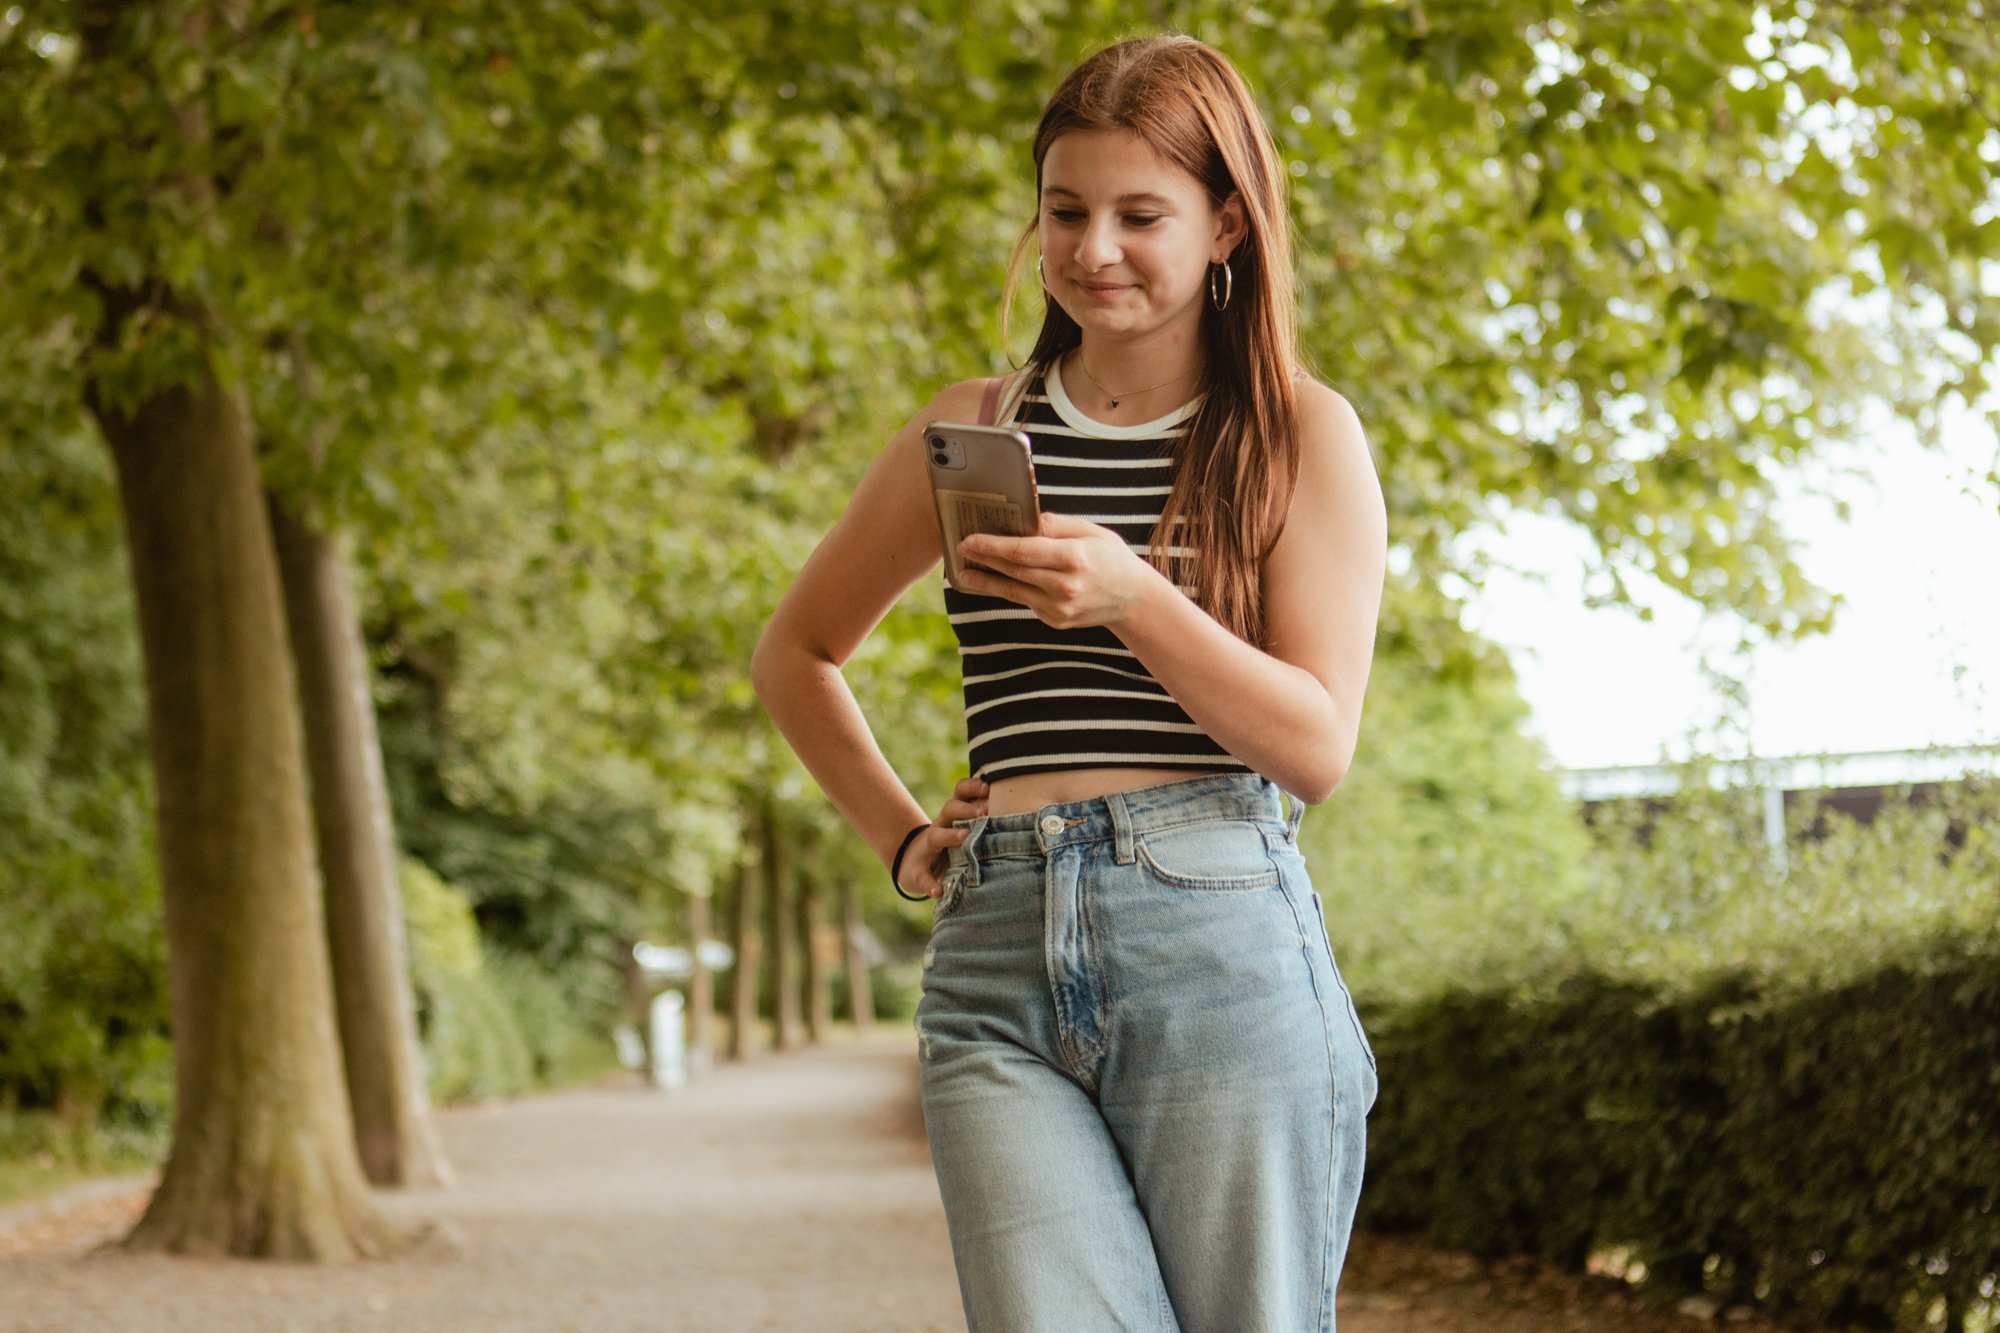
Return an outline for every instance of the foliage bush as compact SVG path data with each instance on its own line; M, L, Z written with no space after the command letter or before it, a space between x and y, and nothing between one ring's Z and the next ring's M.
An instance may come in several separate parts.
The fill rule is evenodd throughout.
M1585 893L1588 838L1554 775L1545 748L1522 730L1529 716L1504 655L1464 634L1431 633L1451 646L1441 657L1425 644L1395 640L1376 655L1356 760L1332 798L1304 812L1299 837L1343 975L1357 995L1380 1002L1424 997L1443 984L1469 984L1538 968L1569 953L1573 943L1562 907Z
M563 978L522 954L482 944L471 906L465 896L416 859L404 859L401 879L429 1091L438 1103L505 1096L589 1076L615 1066L608 1013L602 996L580 978Z
M578 967L566 975L546 969L531 957L496 947L488 952L484 965L489 980L509 1008L528 1054L531 1079L536 1086L556 1086L576 1082L617 1068L617 1052L609 1034L617 1019Z
M138 648L114 488L102 443L77 433L31 437L0 450L0 620L0 942L0 1107L53 1110L66 1129L90 1129L102 1114L112 1121L106 1132L147 1132L168 1114L171 1092L164 934L152 843L151 802Z
M869 979L874 1015L877 1022L902 1022L913 1018L922 994L921 963L910 960L899 960L885 963L870 969Z
M1488 1254L1531 1250L1580 1266L1592 1251L1619 1250L1648 1287L1669 1296L1695 1291L1805 1310L1821 1318L1878 1327L1975 1329L1992 1317L1993 1274L2000 1273L2000 852L2000 782L1971 776L1922 806L1890 801L1870 824L1827 812L1820 838L1801 840L1815 803L1795 802L1786 857L1766 851L1754 792L1710 789L1702 761L1684 770L1684 797L1661 811L1607 811L1583 863L1590 889L1507 923L1519 937L1568 939L1567 956L1524 954L1510 965L1503 931L1480 931L1484 951L1460 942L1443 951L1473 962L1463 983L1441 975L1427 995L1356 995L1382 1069L1361 1222Z
M399 879L411 965L421 984L441 973L465 976L477 974L481 965L481 945L476 921L466 897L419 860L405 856L399 864Z
M533 1086L533 1065L529 1048L512 1009L483 972L470 974L440 973L423 980L419 994L420 1025L427 1061L427 1082L433 1100L441 1104L504 1097L524 1092Z
M126 1171L136 1172L159 1164L168 1148L169 1124L164 1115L138 1119L114 1108L95 1121L81 1121L44 1110L0 1109L0 1204L47 1191L79 1177Z

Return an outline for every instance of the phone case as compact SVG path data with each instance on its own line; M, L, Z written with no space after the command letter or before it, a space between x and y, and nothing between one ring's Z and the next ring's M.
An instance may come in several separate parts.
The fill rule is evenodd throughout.
M925 456L947 580L957 591L972 593L962 578L965 567L982 568L976 561L961 561L956 550L958 541L973 531L1032 536L1039 531L1039 504L1029 439L1023 431L1007 427L933 421L924 428ZM939 463L940 442L950 461Z

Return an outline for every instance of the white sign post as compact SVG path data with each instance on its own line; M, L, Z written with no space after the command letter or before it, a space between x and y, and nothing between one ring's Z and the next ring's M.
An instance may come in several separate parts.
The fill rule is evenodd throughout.
M650 1009L650 1026L652 1061L652 1084L657 1088L678 1088L685 1084L687 1077L684 1023L684 999L679 991L669 989L655 996Z

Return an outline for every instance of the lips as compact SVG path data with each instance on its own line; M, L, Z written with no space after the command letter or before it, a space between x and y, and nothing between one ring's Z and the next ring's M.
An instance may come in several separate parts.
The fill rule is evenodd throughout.
M1129 284L1103 284L1079 283L1084 289L1095 292L1107 293L1124 289Z

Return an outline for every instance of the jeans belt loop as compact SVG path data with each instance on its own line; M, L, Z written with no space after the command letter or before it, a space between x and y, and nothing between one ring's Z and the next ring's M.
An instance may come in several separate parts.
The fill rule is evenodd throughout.
M979 861L977 853L977 842L991 815L978 815L971 818L968 825L968 837L960 844L965 866L965 884L976 886L979 882Z
M1136 860L1132 817L1122 792L1111 792L1105 797L1114 832L1115 861L1120 865L1131 864Z

